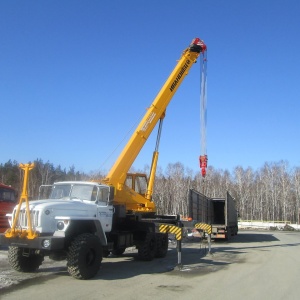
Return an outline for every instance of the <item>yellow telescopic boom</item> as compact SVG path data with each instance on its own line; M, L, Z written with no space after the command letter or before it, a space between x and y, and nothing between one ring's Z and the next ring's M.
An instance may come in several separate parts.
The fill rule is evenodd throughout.
M139 210L144 206L146 211L155 211L155 204L147 199L151 199L151 195L148 194L146 198L137 196L136 200L132 195L134 194L124 187L127 173L159 120L163 117L167 107L175 93L192 66L197 60L200 54L206 52L206 46L203 41L198 38L195 38L187 49L184 50L177 64L151 105L120 155L106 177L103 181L105 183L115 187L115 204L125 204L133 210Z

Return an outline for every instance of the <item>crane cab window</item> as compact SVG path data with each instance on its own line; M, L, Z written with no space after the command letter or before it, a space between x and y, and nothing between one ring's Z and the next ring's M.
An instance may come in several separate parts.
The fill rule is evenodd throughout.
M144 196L147 190L147 180L146 175L142 174L127 174L127 179L126 177L125 185L136 192Z
M133 189L133 179L132 175L127 175L126 182L125 180L125 185L130 188Z
M136 176L135 179L135 191L140 194L145 195L147 188L147 181L145 176Z

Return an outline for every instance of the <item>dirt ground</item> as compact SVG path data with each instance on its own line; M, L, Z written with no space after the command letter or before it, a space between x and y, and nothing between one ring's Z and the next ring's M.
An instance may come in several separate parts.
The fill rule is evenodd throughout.
M208 254L208 246L206 242L200 242L200 238L191 238L183 242L182 247L181 259L182 265L178 265L178 255L175 243L169 243L169 249L167 257L162 259L156 259L151 262L145 262L137 260L137 252L134 248L127 249L124 255L120 257L111 256L103 259L102 266L95 278L85 281L77 280L69 276L64 262L53 262L47 259L36 273L30 274L19 273L10 269L7 260L7 254L5 249L0 250L0 299L38 299L44 297L62 299L97 299L101 298L106 299L175 299L223 299L299 299L300 287L298 283L299 272L298 268L300 261L300 232L258 231L240 231L238 235L228 242L222 241L212 241L212 254Z

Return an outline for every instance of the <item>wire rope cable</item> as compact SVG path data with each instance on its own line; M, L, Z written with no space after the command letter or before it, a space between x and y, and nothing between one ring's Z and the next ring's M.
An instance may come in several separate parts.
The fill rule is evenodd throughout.
M203 60L201 60L201 64L200 66L201 70L200 79L200 128L201 153L201 155L206 155L207 153L206 135L207 119L207 55L203 54Z

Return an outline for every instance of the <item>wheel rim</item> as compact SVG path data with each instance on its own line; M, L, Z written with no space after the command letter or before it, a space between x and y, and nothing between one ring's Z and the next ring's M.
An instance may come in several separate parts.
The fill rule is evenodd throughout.
M89 250L86 255L86 264L89 266L93 265L93 264L95 260L95 253L93 249L89 249Z

